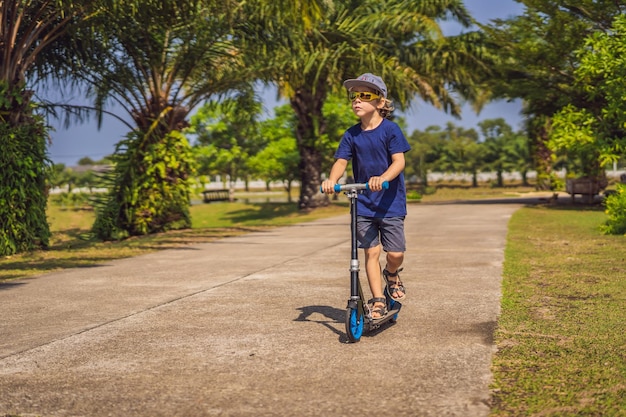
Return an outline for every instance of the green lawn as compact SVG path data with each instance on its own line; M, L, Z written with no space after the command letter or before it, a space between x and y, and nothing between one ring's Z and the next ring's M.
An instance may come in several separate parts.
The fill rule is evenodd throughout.
M502 307L496 334L497 352L493 361L493 416L626 416L626 236L601 236L598 226L607 219L601 210L538 207L521 209L514 214L510 222L505 256Z

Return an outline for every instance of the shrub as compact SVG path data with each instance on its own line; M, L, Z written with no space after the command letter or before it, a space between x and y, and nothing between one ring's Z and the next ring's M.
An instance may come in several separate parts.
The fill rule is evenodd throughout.
M191 175L194 171L194 163L190 147L186 139L180 132L172 131L160 137L153 133L143 135L139 132L131 132L126 139L118 143L116 151L112 158L115 168L102 176L102 187L108 189L108 193L94 198L96 217L92 231L95 237L104 240L119 240L131 236L147 234L192 227L189 210L191 187Z
M407 199L410 200L421 200L422 196L419 192L415 191L409 191L407 194Z
M47 248L49 244L50 232L46 216L47 201L45 180L50 162L46 155L46 129L43 117L35 113L35 105L28 101L29 92L23 91L10 91L6 83L0 83L0 166L2 170L0 177L0 257L36 249Z
M608 219L602 227L602 231L606 234L621 235L626 235L626 184L618 184L615 192L607 197L604 203L606 208L605 212L608 216Z

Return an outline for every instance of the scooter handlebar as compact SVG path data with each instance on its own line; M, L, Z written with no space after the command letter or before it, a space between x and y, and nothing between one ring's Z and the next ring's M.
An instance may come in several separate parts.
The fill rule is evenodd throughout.
M369 190L369 183L354 183L352 184L346 184L342 185L338 184L335 184L334 188L335 194L343 191L356 190ZM385 180L382 184L382 188L385 190L389 188L389 182ZM323 194L323 190L320 186L320 190Z

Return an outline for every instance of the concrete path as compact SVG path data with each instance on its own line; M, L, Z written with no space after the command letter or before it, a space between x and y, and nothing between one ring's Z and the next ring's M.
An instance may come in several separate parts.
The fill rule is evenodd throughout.
M410 205L406 226L408 248L403 276L409 292L397 323L373 334L367 334L356 344L346 343L344 318L349 289L349 215L342 216L108 263L96 267L68 270L0 285L0 415L45 416L347 416L357 415L430 416L487 416L488 410L491 357L494 349L493 334L499 309L502 260L508 220L521 203L510 204L468 204Z

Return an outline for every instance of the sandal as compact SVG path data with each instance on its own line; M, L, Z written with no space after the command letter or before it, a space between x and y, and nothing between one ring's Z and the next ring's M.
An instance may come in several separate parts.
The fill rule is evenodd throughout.
M385 316L388 312L386 304L386 298L382 297L373 298L368 301L369 313L370 318L374 320L381 319ZM378 316L374 318L373 314L377 314ZM382 304L382 306L379 305Z
M399 274L404 268L400 268L394 273L389 272L386 268L383 272L384 277L387 284L387 289L391 298L395 301L400 301L406 299L406 291L401 280L400 279ZM398 291L404 294L401 296L397 296ZM394 280L390 280L389 277L398 277Z

